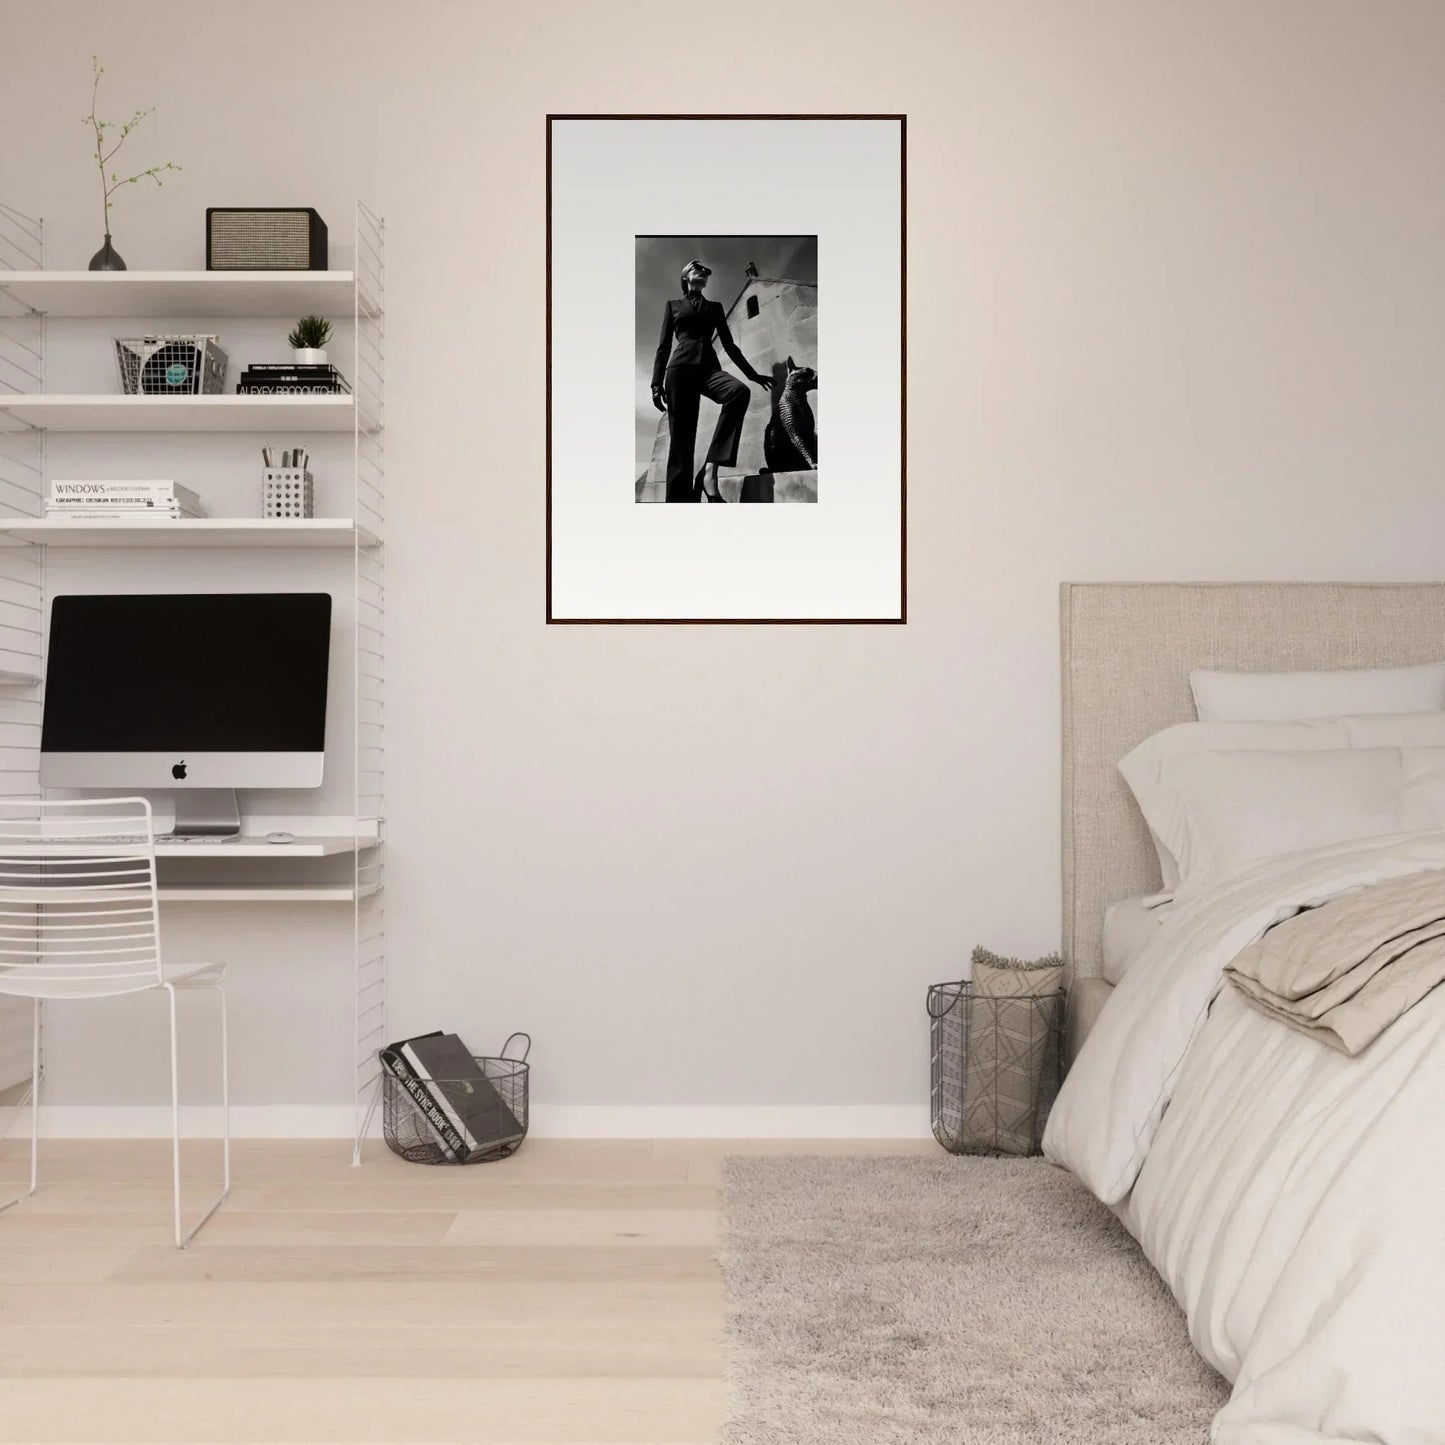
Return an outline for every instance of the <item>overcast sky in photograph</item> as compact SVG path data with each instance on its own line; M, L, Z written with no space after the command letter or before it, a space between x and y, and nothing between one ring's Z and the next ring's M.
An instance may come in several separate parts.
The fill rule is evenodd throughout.
M772 236L680 237L636 237L636 465L633 479L647 469L660 417L651 400L651 372L660 334L664 301L681 295L680 275L684 265L695 258L713 269L703 294L729 308L745 283L747 262L754 261L762 277L817 283L817 238L813 236ZM699 426L711 427L713 421L704 419Z

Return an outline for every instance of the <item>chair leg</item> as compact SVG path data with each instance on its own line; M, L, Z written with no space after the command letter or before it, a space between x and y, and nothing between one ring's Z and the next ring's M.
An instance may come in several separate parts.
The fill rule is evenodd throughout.
M231 1188L230 1143L229 1047L227 1002L223 987L215 984L214 989L218 999L221 1046L222 1126L223 1198L228 1195Z
M40 1101L42 1073L41 1057L42 1001L38 996L33 1001L32 1046L32 1072L28 1093L31 1117L30 1168L30 1183L28 1191L0 1205L0 1213L20 1203L35 1194L38 1187L38 1112Z
M215 1212L228 1195L230 1191L228 1029L225 994L221 985L195 985L213 990L219 999L222 1067L222 1190L188 1232L184 1230L181 1213L180 1124L176 986L168 983L163 985L169 996L173 1141L173 1212L176 1248L183 1249Z
M37 996L33 1001L32 1040L31 1113L30 1185L29 1194L33 1195L38 1187L38 1152L39 1134L38 1119L43 1077L43 1067L41 1051L43 1013L43 1001Z

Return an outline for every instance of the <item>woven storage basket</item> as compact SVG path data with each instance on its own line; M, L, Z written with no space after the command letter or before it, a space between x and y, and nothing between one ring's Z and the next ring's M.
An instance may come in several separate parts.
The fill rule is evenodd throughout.
M980 997L968 980L930 986L928 992L931 1044L931 1117L934 1136L945 1149L958 1154L1038 1154L1048 1113L1058 1090L1063 1052L1064 995L1060 993L994 997Z

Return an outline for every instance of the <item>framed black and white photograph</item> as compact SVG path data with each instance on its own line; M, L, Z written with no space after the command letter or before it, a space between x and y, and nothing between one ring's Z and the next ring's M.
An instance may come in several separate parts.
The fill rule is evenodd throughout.
M549 622L903 622L906 618L905 120L900 116L554 116L547 118L547 616Z

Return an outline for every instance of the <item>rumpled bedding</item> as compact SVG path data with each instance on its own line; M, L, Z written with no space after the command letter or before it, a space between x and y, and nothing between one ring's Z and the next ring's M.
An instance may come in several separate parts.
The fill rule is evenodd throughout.
M1373 839L1265 861L1174 907L1158 938L1119 984L1075 1062L1049 1120L1044 1153L1079 1176L1126 1223L1184 1308L1194 1345L1235 1387L1211 1429L1213 1445L1316 1445L1344 1441L1388 1445L1445 1445L1445 991L1429 991L1354 1057L1248 1005L1222 982L1228 966L1272 927L1314 908L1325 931L1328 902L1394 879L1419 878L1422 895L1441 883L1424 876L1445 869L1445 835L1433 832Z
M1445 872L1433 870L1356 890L1278 924L1241 952L1224 972L1227 979L1253 1007L1350 1055L1357 1055L1445 980Z

